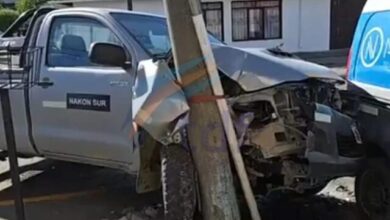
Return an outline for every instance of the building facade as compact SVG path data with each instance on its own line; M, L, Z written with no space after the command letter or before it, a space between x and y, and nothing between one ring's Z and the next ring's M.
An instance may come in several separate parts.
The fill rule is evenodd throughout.
M15 0L0 0L0 4L5 7L14 7L15 5Z
M285 50L294 52L301 51L319 51L332 49L345 48L349 47L357 20L361 10L366 0L202 0L202 7L204 14L206 24L209 31L217 37L230 45L241 47L274 47L279 46ZM71 1L59 1L69 3L76 7L90 7L117 8L126 9L128 6L128 0L73 0ZM165 15L163 4L163 0L132 0L132 6L133 10L147 12L161 15Z

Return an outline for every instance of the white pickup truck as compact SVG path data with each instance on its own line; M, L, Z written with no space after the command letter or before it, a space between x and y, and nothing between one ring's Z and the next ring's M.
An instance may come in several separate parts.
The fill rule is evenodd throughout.
M196 193L195 171L186 139L187 116L189 108L180 83L176 79L166 21L163 17L126 11L80 8L63 9L43 8L30 11L21 16L0 38L0 50L17 52L12 61L18 61L19 71L26 72L31 80L39 82L35 87L10 91L18 156L37 156L121 169L138 175L137 186L138 193L159 189L163 183L166 219L190 219L195 209ZM259 194L278 188L288 188L303 193L313 193L319 190L333 178L346 175L354 175L361 157L359 132L353 120L342 113L342 103L336 85L344 83L343 79L325 67L303 61L277 48L247 50L230 47L210 36L211 41L219 72L235 125L244 160L254 191ZM0 149L6 150L4 132L0 125ZM201 83L188 85L194 95L203 88ZM13 66L0 66L0 78ZM200 63L201 59L188 63L188 69Z

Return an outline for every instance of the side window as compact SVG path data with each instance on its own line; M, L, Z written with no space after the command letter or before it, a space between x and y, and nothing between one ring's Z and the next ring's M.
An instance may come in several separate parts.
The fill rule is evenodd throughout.
M103 42L108 43L121 44L120 42L111 30L95 20L88 18L63 17L55 19L51 27L47 51L47 63L49 66L60 67L77 67L94 66L94 64L90 63L88 56L92 44L96 42Z

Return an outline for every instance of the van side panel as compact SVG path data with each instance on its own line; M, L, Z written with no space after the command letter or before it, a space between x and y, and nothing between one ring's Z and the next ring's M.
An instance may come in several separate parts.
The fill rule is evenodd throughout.
M390 103L390 6L390 0L368 0L368 1L359 20L351 49L348 78L352 83L348 89L352 92L357 92L361 96L358 116L355 118L359 121L360 129L364 142L370 146L369 151L376 151L375 145L381 147L384 153L390 156L390 122L390 111L387 103Z
M354 37L350 53L350 65L349 69L350 71L348 76L350 81L351 80L355 80L355 78L356 62L358 57L357 54L359 54L360 45L362 40L362 33L363 33L370 18L372 17L373 13L364 13L366 14L362 14L359 20L358 24L356 28Z
M359 38L357 36L356 42L353 46L354 60L354 70L352 75L354 80L359 82L390 89L390 25L388 25L390 20L390 11L380 12L382 13L368 14L363 14L361 26L357 31L357 33L361 33Z
M350 61L350 65L349 80L361 87L369 94L375 98L390 102L390 25L388 25L390 20L390 10L378 12L366 12L362 14L356 32L351 50L352 58Z

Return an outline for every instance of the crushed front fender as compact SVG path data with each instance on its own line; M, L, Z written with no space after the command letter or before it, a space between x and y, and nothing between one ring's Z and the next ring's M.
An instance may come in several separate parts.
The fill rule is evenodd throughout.
M179 130L178 125L185 127L186 123L181 123L188 113L189 107L185 95L181 87L176 82L174 76L165 61L159 61L148 60L140 62L133 92L133 119L136 124L145 130L156 140L164 144L170 144L166 142L174 135L175 131Z

